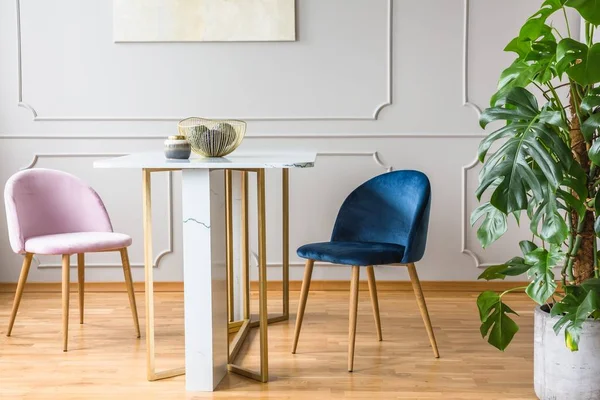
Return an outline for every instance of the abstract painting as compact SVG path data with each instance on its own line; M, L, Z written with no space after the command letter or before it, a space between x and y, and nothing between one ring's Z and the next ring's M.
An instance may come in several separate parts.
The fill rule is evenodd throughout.
M113 0L113 29L115 42L178 42L211 41L294 41L296 37L295 16L295 0Z

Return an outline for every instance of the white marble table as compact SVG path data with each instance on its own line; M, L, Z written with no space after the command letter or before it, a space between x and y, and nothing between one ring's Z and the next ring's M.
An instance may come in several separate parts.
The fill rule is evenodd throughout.
M194 156L188 160L166 160L162 152L132 154L127 156L96 161L93 167L139 169L143 170L143 208L145 261L146 309L147 378L153 380L186 374L186 389L190 391L213 391L229 370L263 382L268 380L266 269L265 179L265 169L272 168L285 170L284 180L287 185L287 170L291 168L306 168L314 166L316 153L263 153L235 153L222 158L201 158ZM229 363L228 332L228 305L226 232L225 179L231 170L257 172L258 221L259 239L258 251L259 267L259 312L261 369L257 373ZM153 273L150 173L155 172L182 170L183 255L184 271L185 351L185 367L166 371L155 371ZM249 318L244 326L249 327Z

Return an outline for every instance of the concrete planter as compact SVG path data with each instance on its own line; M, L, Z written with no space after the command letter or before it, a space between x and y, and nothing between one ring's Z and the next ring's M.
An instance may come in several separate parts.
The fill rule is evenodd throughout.
M563 332L556 335L553 330L553 326L559 318L553 317L541 307L536 307L534 315L535 319L534 348L534 384L537 397L541 400L600 400L600 321L591 320L585 323L579 344L579 352L571 352L565 345Z

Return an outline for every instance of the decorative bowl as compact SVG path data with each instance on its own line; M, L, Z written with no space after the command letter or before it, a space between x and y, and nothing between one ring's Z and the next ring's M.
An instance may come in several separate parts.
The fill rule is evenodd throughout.
M190 144L193 152L205 157L221 157L231 153L240 145L244 137L246 129L246 122L237 120L214 120L194 117L190 117L183 120L178 123L178 129L180 134L184 136Z

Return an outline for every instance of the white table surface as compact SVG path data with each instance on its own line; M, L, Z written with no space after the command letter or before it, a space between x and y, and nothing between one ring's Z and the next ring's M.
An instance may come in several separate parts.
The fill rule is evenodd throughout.
M313 167L316 157L316 153L305 152L301 153L250 153L234 152L227 156L215 158L205 158L192 154L189 160L176 160L166 159L163 152L151 152L147 153L134 153L129 155L94 161L94 168L118 168L179 169L219 169L242 168L306 168Z

